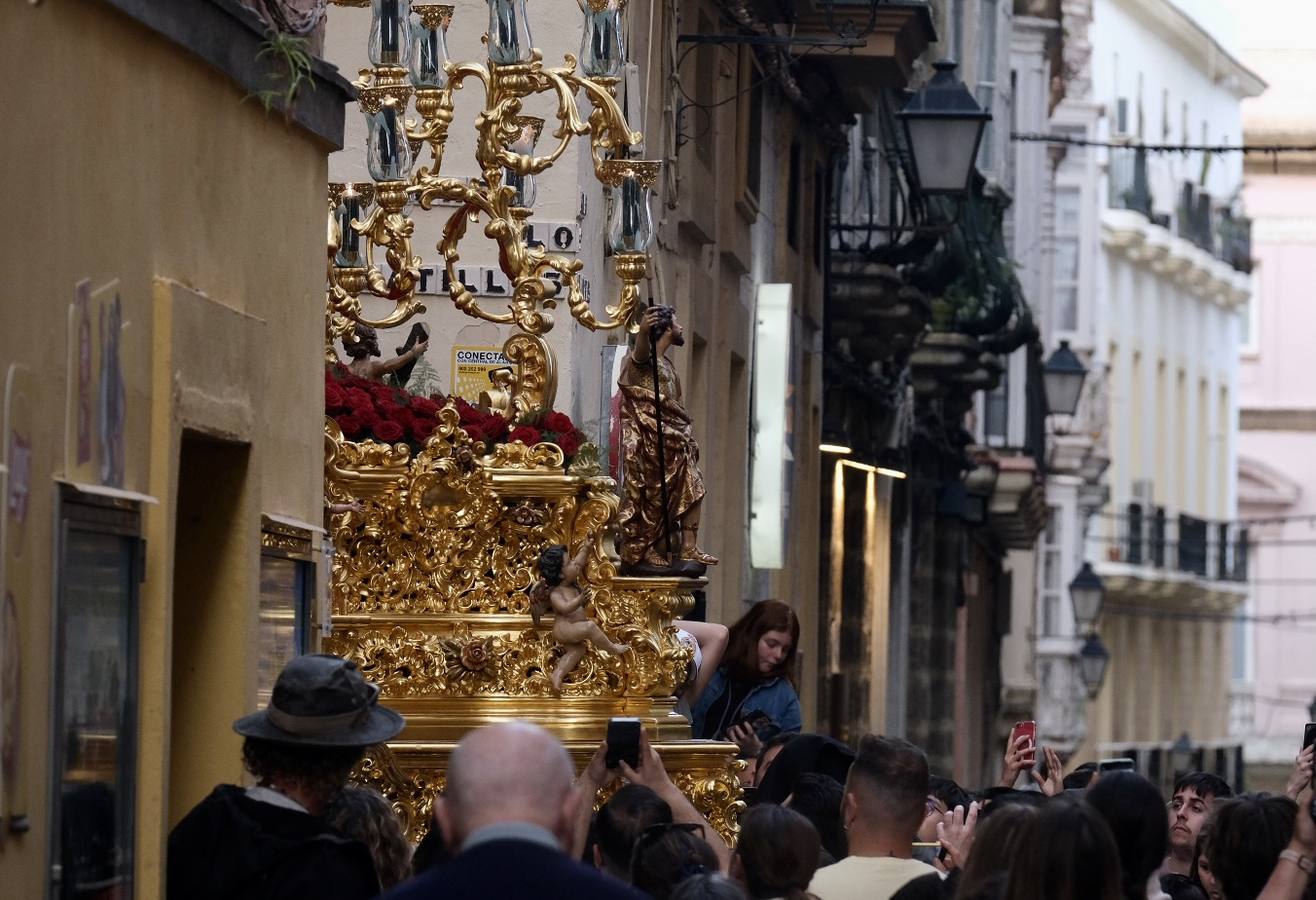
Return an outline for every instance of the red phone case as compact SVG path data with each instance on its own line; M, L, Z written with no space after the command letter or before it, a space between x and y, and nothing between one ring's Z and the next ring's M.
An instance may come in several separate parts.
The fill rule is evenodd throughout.
M1011 732L1011 747L1020 735L1027 735L1031 752L1028 758L1028 764L1030 767L1035 764L1037 747L1036 742L1036 721L1031 720L1016 723Z

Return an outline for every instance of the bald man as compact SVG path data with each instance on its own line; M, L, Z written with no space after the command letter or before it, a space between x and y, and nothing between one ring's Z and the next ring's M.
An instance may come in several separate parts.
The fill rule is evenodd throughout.
M457 852L454 859L385 895L390 900L446 900L450 898L533 898L537 900L577 900L583 898L634 900L643 896L567 856L562 848L569 845L579 800L573 788L574 767L564 746L546 730L522 721L484 727L468 734L454 750L449 760L446 790L435 804L435 818L448 847Z

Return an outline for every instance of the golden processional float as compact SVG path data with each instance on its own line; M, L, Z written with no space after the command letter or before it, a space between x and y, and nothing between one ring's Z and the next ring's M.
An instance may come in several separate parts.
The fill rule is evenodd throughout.
M587 464L564 469L564 453L556 444L501 443L488 452L459 426L458 411L451 404L438 411L438 426L421 448L346 440L332 418L326 420L326 502L359 504L332 521L332 631L323 648L356 661L408 724L398 739L369 754L357 776L388 795L414 840L424 835L452 747L471 728L515 717L540 724L561 737L581 769L602 739L612 716L640 717L674 780L725 837L734 837L741 804L734 744L692 741L689 719L676 712L674 695L685 681L691 653L678 639L672 621L692 608L702 577L622 577L604 542L620 511L614 481ZM466 315L517 329L503 349L515 368L510 384L513 415L550 409L556 390L555 360L543 335L553 327L552 309L563 301L575 321L592 330L639 327L639 284L646 274L653 229L648 208L660 163L628 158L643 135L630 129L615 97L624 60L621 15L625 0L581 0L585 26L580 60L567 53L562 67L547 67L532 45L524 0L489 0L488 62L450 62L445 42L453 7L373 0L369 61L356 85L368 128L367 161L373 183L330 184L326 353L334 361L333 341L351 336L358 323L378 328L399 326L424 309L417 295L421 260L412 254L408 201L426 211L439 202L454 206L438 242L453 304ZM580 285L581 261L553 254L528 240L534 178L554 165L574 138L589 136L594 173L607 187L610 201L609 240L622 294L597 319ZM549 627L534 623L529 595L541 550L560 543L573 554L589 544L582 585L592 593L588 615L629 652L609 656L592 647L556 694L549 678L562 651ZM510 303L496 311L481 306L458 275L459 246L472 222L482 221L512 287ZM439 172L453 112L453 93L477 81L485 106L475 118L477 179L445 177ZM532 155L543 121L521 115L522 99L539 93L557 98L556 146L545 156ZM359 300L365 293L393 303L386 315L369 319ZM428 164L412 167L426 147ZM412 97L417 119L405 116ZM368 0L334 0L364 7ZM582 117L582 96L592 109Z

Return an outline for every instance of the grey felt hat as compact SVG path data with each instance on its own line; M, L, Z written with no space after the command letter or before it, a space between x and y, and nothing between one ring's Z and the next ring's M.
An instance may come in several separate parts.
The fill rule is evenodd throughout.
M268 707L234 722L234 730L241 735L280 743L313 746L340 747L366 746L391 739L403 730L404 718L396 712L376 704L380 691L378 685L366 681L355 663L333 655L307 654L290 660L278 676Z

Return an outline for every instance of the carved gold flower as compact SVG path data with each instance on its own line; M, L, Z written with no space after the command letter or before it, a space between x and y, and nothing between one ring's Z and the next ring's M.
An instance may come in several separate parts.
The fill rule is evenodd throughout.
M459 662L462 667L473 672L482 672L490 661L491 655L488 639L479 640L473 639L463 645L459 654Z

